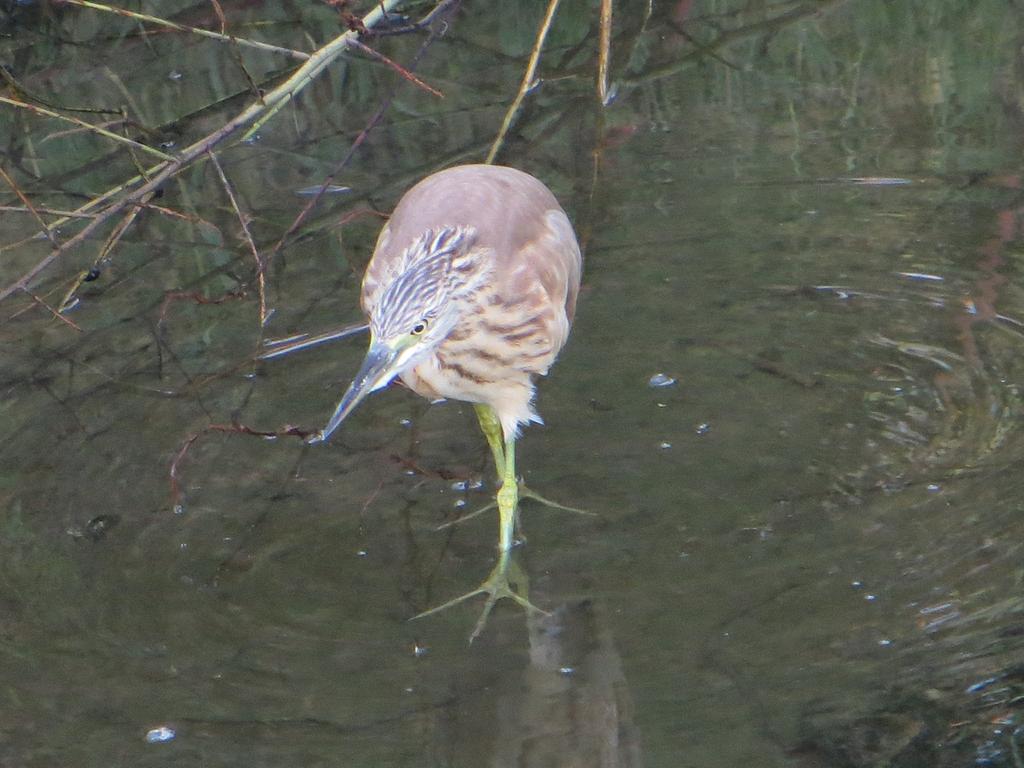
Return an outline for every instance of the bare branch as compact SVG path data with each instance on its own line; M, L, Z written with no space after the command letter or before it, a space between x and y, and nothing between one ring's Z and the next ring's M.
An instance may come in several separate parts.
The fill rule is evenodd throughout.
M55 249L13 283L0 290L0 301L25 288L42 272L69 250L82 242L111 217L125 208L138 202L157 190L170 178L217 146L266 115L275 112L309 84L356 41L357 33L348 31L335 38L313 53L307 61L281 85L266 94L263 100L252 104L220 128L182 150L178 157L148 169L150 178L136 188L117 197L121 193L143 180L137 177L100 196L102 200L116 198L79 232L60 247ZM362 20L366 27L371 27L380 22L389 11L403 0L380 0ZM92 202L81 210L96 206Z
M267 317L265 287L265 274L264 263L260 256L256 245L249 230L247 217L242 213L232 188L225 174L221 165L214 154L211 152L207 154L217 172L234 211L238 219L245 240L253 257L256 275L259 305L259 322L260 330L264 327Z

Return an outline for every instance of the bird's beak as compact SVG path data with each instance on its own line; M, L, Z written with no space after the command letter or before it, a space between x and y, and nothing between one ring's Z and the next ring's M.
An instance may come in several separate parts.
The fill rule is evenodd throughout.
M315 443L326 441L341 423L368 394L387 385L397 375L396 364L400 351L382 343L373 340L365 358L353 381L339 403L326 426L308 442Z

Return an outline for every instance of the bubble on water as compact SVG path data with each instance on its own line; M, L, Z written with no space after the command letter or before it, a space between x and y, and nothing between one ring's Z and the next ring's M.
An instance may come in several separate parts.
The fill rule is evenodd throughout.
M934 483L929 483L926 487L929 492L937 492L941 491L941 485Z
M451 490L458 492L462 492L466 491L468 486L467 481L460 480L458 481L452 482L450 486Z
M459 499L454 502L454 507L457 508L461 508L465 507L467 503L465 499Z
M411 427L412 423L412 422L409 418L404 418L399 421L400 425L404 427Z
M145 739L147 743L162 743L170 741L174 739L176 735L175 729L166 726L161 726L149 730L146 734Z
M704 435L709 433L711 429L711 425L708 423L702 423L697 426L695 430L697 435Z
M661 450L667 450L672 448L672 444L668 442L661 442L659 446Z
M173 70L168 74L168 78L173 81L179 81L183 79L183 73L177 70Z
M664 373L656 373L649 378L648 386L652 388L662 388L671 386L676 383L676 379L671 377Z

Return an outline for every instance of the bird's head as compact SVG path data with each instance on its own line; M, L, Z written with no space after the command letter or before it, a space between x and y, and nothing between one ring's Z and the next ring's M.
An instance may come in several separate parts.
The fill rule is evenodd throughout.
M427 358L446 338L458 322L466 305L465 297L477 288L486 276L483 262L474 248L475 232L466 227L446 227L437 231L429 230L409 246L398 261L401 271L386 287L370 313L371 343L360 369L323 430L314 438L314 442L325 441L356 406L369 394L388 385L391 381Z

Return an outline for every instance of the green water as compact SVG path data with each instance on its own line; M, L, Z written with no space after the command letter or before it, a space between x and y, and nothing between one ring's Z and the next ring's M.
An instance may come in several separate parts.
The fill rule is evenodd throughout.
M572 339L537 397L546 425L527 429L518 452L522 472L538 492L597 513L593 518L523 506L528 544L518 552L544 619L501 604L478 642L466 645L480 606L471 603L413 623L411 616L476 585L492 566L497 529L492 515L438 533L437 525L487 503L494 491L488 451L468 405L430 405L401 388L374 395L324 447L207 427L320 428L364 354L361 337L265 363L251 362L261 340L358 321L358 283L382 219L402 191L431 170L484 157L519 82L544 5L465 3L421 59L416 73L445 94L440 100L369 61L339 62L247 143L218 155L260 253L268 254L309 199L296 192L322 182L396 84L392 106L335 181L352 191L325 197L267 271L268 324L261 333L252 255L220 178L208 161L185 171L128 229L62 322L22 293L0 303L0 766L416 766L1010 766L1020 763L1022 612L1021 394L1024 299L1017 277L1024 210L1019 171L1024 105L1019 83L1024 26L1012 4L995 2L615 3L611 105L595 101L598 7L576 0L561 6L533 90L499 159L544 178L571 214L585 247L585 278ZM252 100L249 79L269 89L292 63L282 57L179 34L141 34L139 24L84 9L24 7L0 11L0 59L27 92L60 106L123 107L171 152L210 132ZM69 210L136 173L125 149L3 104L4 168L38 207ZM307 51L340 32L332 11L269 3L222 5L233 33ZM56 307L111 234L109 225L31 282L34 294ZM13 282L51 250L40 239L0 252L0 289ZM189 25L220 28L207 4L140 6ZM0 246L39 231L30 213L0 212ZM425 38L415 35L367 41L408 64ZM174 738L147 744L146 733L163 726ZM659 372L676 383L650 387Z

